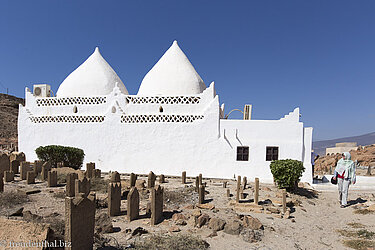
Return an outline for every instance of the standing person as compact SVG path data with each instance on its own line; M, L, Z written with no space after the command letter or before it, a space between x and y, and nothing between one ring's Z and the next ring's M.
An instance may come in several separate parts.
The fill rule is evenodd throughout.
M337 163L334 174L334 179L338 178L337 179L339 193L339 197L341 206L339 207L343 208L347 206L347 202L349 185L352 183L354 185L356 182L356 176L355 171L356 171L354 162L351 160L351 156L349 152L344 152L342 155L342 159L340 159Z

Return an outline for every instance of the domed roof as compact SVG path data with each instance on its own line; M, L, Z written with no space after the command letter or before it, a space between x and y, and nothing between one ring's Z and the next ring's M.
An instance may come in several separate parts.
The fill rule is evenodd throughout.
M138 95L189 95L200 94L206 87L203 81L177 43L175 40L172 45L146 75L143 80L139 89Z
M61 84L56 94L57 97L84 96L89 96L106 95L112 92L117 83L122 93L129 94L125 86L114 70L111 67L105 60L100 53L98 48L96 48L93 54L83 63L66 78Z

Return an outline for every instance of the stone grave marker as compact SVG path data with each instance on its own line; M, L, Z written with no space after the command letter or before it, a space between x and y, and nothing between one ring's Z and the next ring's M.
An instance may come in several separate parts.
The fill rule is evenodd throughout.
M159 177L159 183L161 184L165 183L165 177L162 173Z
M90 192L90 180L87 178L85 176L82 180L76 179L75 182L75 193L76 195L80 193L82 193L86 195L87 196Z
M199 186L203 185L203 178L202 174L199 174Z
M242 183L243 190L245 190L247 186L247 177L245 177L247 176L243 177L243 185Z
M21 162L20 165L21 163L20 168L20 174L21 180L26 180L27 176L27 172L30 171L31 171L30 162Z
M156 188L152 188L151 193L151 225L155 225L159 223L163 220L163 189L160 185Z
M258 204L259 200L259 178L255 178L255 183L254 198L254 203L257 204Z
M137 179L137 175L133 173L131 173L130 178L130 187L135 187L136 181Z
M199 188L199 204L204 204L205 198L205 186L201 185Z
M12 160L10 163L10 171L14 172L14 174L18 174L19 173L19 169L20 163L18 160Z
M139 195L138 191L136 187L132 187L128 194L127 199L127 217L129 221L132 221L138 218L139 216Z
M78 174L76 173L68 173L66 177L66 196L69 197L74 197L75 195L75 182L78 178Z
M3 175L4 174L0 173L0 193L4 192L4 186Z
M0 173L2 174L6 171L10 170L10 161L9 156L5 153L0 153Z
M182 174L182 184L186 184L186 171L183 171Z
M89 163L87 163L86 166L86 177L88 178L92 178L93 176L93 172L95 168L95 163L91 162Z
M57 185L57 172L55 171L49 171L48 174L48 179L47 186L50 187L56 187Z
M199 192L199 176L196 176L195 181L195 191L198 192Z
M108 212L109 216L113 216L120 215L121 211L120 209L121 205L121 187L120 176L118 172L113 172L111 176L110 182L108 186Z
M241 183L241 176L239 176L237 177L237 181L236 196L236 202L238 203L240 199Z
M101 170L99 169L94 169L93 172L93 177L96 178L101 178Z
M94 239L95 217L95 194L91 194L87 196L81 192L74 197L65 197L65 242L71 242L71 250L93 249Z
M48 172L51 170L52 166L50 162L46 162L44 163L43 163L41 171L41 177L43 181L47 181L48 179Z
M34 171L28 171L27 174L27 184L35 184L35 176L36 178Z
M6 171L5 170L4 175L5 182L9 182L14 181L14 172L10 171Z
M156 176L151 170L148 176L147 188L151 188L155 187L155 184Z

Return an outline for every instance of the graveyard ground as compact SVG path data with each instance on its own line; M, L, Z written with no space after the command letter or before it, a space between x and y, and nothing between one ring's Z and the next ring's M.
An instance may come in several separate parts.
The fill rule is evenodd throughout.
M236 203L236 182L228 179L227 188L223 187L223 180L211 179L204 179L206 186L205 204L198 206L198 193L194 190L195 180L188 177L187 184L181 184L181 178L166 177L166 183L161 184L164 188L164 220L156 226L151 226L147 206L150 196L146 176L139 176L136 185L140 194L140 218L131 222L127 222L126 211L127 206L126 195L129 184L129 175L121 175L123 197L121 201L122 215L107 218L106 200L109 175L103 173L102 178L92 179L91 191L95 191L97 200L96 219L95 248L105 249L111 246L115 249L135 248L142 249L172 249L204 249L209 245L210 249L375 249L375 194L370 191L349 191L350 206L340 209L337 191L315 191L308 185L301 185L296 192L287 194L287 212L282 214L282 193L273 185L260 183L259 206L253 204L254 182L249 182L240 203ZM4 183L4 193L0 195L0 217L50 224L57 238L62 238L64 227L65 188L64 182L66 171L60 171L58 177L60 186L48 188L46 183L37 178L36 184L28 185L17 176L14 181ZM13 230L25 230L7 225L7 230L11 235ZM227 189L231 191L231 197L227 197ZM40 191L28 195L29 191ZM2 238L8 234L2 232Z

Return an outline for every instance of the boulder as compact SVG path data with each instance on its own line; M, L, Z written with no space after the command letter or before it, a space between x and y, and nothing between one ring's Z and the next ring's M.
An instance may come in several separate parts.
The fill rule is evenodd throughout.
M210 228L214 230L212 231L219 231L223 230L226 223L225 220L215 217L213 218L211 218L208 225L209 227Z
M249 215L248 216L244 216L243 221L243 226L247 228L249 228L253 230L257 230L264 229L263 224L259 221L260 220Z
M203 225L207 224L210 219L209 215L205 214L202 214L202 215L198 217L197 222L197 227L201 228Z
M236 220L232 220L228 222L227 222L224 228L224 232L228 234L235 235L239 235L242 229L242 225L240 221Z

